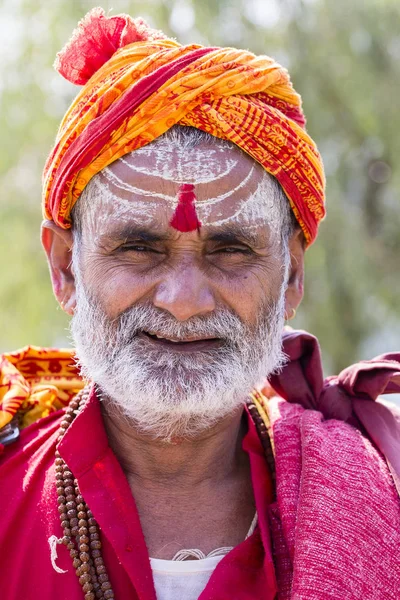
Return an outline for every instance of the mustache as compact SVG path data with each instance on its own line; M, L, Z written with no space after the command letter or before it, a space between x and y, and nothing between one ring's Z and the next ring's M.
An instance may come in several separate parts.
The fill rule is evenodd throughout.
M183 322L179 322L170 314L156 307L147 304L128 308L115 318L112 322L120 339L127 342L135 337L141 332L156 333L162 337L185 340L189 337L205 337L218 338L233 343L238 343L246 328L239 316L227 308L219 309L208 316L195 316Z

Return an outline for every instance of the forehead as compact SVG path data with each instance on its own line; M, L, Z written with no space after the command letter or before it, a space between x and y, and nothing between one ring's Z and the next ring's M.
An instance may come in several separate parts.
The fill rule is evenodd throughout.
M194 186L196 212L202 225L216 227L234 223L251 228L256 228L266 224L271 228L276 228L279 220L275 186L270 175L255 161L236 147L231 147L216 139L212 142L202 142L193 148L175 141L162 138L117 160L95 176L91 189L93 196L91 202L101 209L96 212L97 228L112 221L132 221L144 226L159 222L161 226L167 226L177 205L180 187L184 184L190 184Z

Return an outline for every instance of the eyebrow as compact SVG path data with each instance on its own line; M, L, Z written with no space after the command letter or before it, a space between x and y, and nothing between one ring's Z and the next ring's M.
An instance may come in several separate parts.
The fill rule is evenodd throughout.
M262 236L257 234L242 226L238 225L229 225L223 226L217 229L211 229L206 236L206 240L209 241L229 244L238 242L245 243L251 246L259 246L262 240Z
M129 223L104 233L101 237L101 242L107 241L136 240L144 242L156 242L171 240L171 235L168 233L163 234L151 228L147 228L133 223Z
M177 230L171 229L164 233L156 230L154 225L151 227L145 227L132 223L127 223L101 236L101 241L106 242L120 240L135 240L143 242L152 243L163 242L172 240ZM205 234L204 241L209 242L228 244L239 243L244 243L253 246L259 246L263 241L264 236L257 234L245 227L236 224L232 225L221 226L217 228L210 226L209 231Z

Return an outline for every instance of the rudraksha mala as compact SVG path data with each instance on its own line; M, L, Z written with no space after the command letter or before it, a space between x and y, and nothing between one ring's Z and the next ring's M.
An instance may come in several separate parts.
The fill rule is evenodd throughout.
M255 403L250 400L247 404L247 408L256 427L259 438L263 447L267 463L269 468L272 481L273 498L275 499L276 489L276 477L274 453L271 441L272 432L269 423L268 427L264 422ZM257 401L258 401L265 410L266 414L268 415L265 404L266 400L258 391L254 391L251 396Z
M62 543L67 546L83 591L85 600L109 600L115 598L101 553L101 544L99 528L79 489L78 483L57 449L55 464L55 472L58 500L58 509L63 530ZM60 442L71 424L86 402L90 393L90 388L85 388L71 401L61 422L59 436L57 441Z
M77 481L57 449L55 464L55 472L58 500L58 509L63 530L62 542L68 549L86 600L109 600L114 598L114 594L101 553L101 544L99 527L84 499L80 492ZM271 473L273 484L275 480L274 458L269 432L254 402L249 401L247 405L261 441ZM71 424L87 402L90 392L90 388L85 388L71 401L61 422L57 443L60 442ZM254 396L258 401L262 400L255 391Z

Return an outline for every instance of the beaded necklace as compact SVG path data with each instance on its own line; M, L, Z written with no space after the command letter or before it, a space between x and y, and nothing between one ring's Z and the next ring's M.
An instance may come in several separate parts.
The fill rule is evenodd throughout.
M101 551L102 546L99 527L91 511L80 492L78 482L57 449L56 451L55 468L55 475L58 499L58 509L63 532L62 543L66 546L70 553L75 571L83 591L85 600L109 600L114 598L114 594L104 562ZM275 476L274 459L265 404L265 398L258 392L254 390L247 404L248 411L255 425L262 444L270 471L273 483L275 483ZM71 424L87 403L91 390L90 386L80 391L71 401L61 422L57 444L61 441Z

